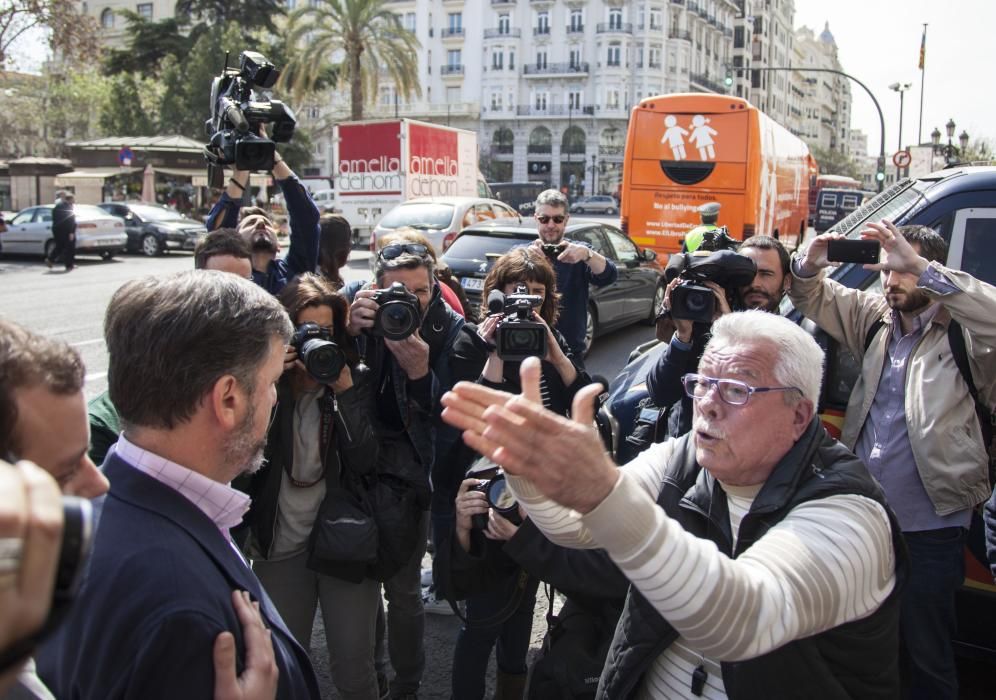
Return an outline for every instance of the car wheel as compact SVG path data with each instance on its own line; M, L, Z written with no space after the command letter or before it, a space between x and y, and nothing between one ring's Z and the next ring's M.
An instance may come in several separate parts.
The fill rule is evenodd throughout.
M106 261L108 261L112 259L114 255L113 251L106 251L102 253L101 254L101 258Z
M597 326L597 313L593 304L589 303L586 315L586 321L584 341L584 356L586 357L590 351Z
M658 283L656 288L648 317L644 318L644 323L649 326L655 326L657 314L664 300L666 290L666 286L663 281Z
M45 243L44 248L44 256L46 260L51 259L51 254L55 247L55 241L51 239Z
M610 207L606 209L606 214L609 215L614 215L618 212L617 211L614 207Z
M154 257L160 255L160 245L154 234L145 234L141 240L141 252L148 257Z

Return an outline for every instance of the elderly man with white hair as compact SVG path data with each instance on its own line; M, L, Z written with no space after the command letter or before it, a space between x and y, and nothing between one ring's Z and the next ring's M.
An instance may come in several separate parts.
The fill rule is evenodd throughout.
M579 391L570 420L543 410L539 399L538 364L523 364L523 393L519 397L462 382L444 397L444 419L462 429L466 443L504 467L519 503L554 543L577 548L604 548L632 584L600 682L598 698L750 697L883 698L899 695L898 644L899 590L907 568L898 528L878 485L855 455L828 435L816 416L824 354L809 334L782 317L758 311L727 314L716 321L696 374L685 375L682 382L695 407L692 432L653 446L619 469L605 453L591 419L598 387Z

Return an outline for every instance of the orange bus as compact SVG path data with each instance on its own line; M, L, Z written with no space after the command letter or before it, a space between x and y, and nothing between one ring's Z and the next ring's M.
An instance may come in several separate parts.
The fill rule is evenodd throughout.
M632 111L625 151L621 200L621 223L634 241L666 255L679 251L685 234L700 223L697 207L712 200L722 205L718 223L729 228L730 234L739 240L756 234L779 237L791 251L801 240L807 225L810 166L813 162L806 144L742 98L697 93L668 95L643 99Z

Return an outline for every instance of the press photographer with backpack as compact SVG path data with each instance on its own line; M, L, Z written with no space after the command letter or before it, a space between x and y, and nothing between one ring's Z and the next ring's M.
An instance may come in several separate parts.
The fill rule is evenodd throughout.
M817 236L794 261L790 296L797 308L861 360L861 371L847 407L841 441L855 452L882 486L902 530L911 557L910 579L903 592L901 622L909 687L914 698L956 698L959 692L951 638L955 628L955 592L964 579L963 545L974 507L990 495L989 461L977 410L977 402L990 411L996 398L996 289L966 273L943 266L948 246L939 234L926 226L897 226L885 221L867 224L860 238L881 244L881 262L864 266L881 273L883 293L854 291L825 277L829 245L845 237L833 232Z

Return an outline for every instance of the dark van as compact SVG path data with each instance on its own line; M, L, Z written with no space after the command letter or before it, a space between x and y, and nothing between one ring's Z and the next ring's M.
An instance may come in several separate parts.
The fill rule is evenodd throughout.
M843 219L852 212L859 207L869 193L860 190L848 189L824 189L820 191L814 216L814 227L817 233L822 233L832 228L834 224Z
M530 215L534 212L536 198L543 190L550 188L545 182L531 181L529 182L496 182L488 183L493 193L494 198L507 204L517 210L521 214Z

